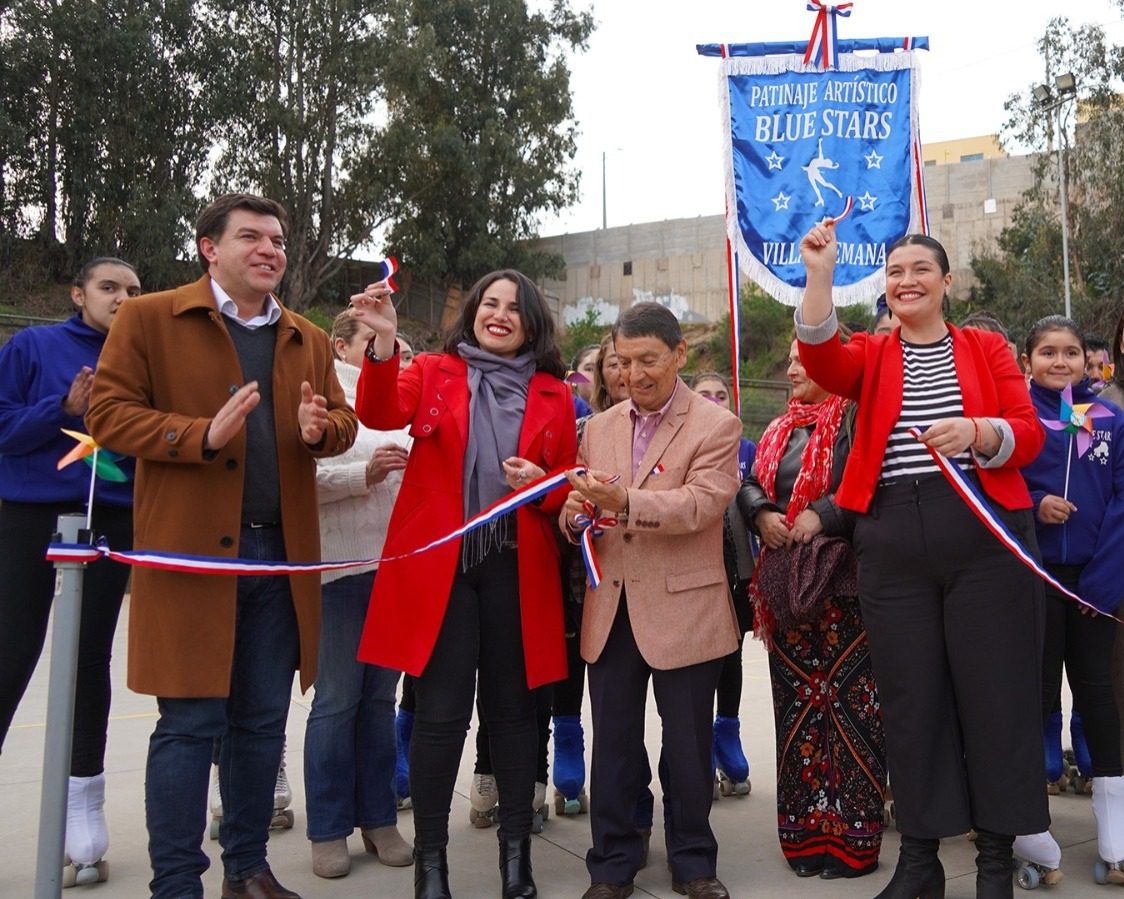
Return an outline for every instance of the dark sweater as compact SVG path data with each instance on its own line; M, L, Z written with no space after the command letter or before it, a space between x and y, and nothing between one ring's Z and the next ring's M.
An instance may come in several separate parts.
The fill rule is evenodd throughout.
M261 401L246 418L246 448L242 508L242 523L281 523L280 487L272 388L274 353L277 331L276 324L252 329L246 328L228 316L223 316L239 358L245 383L257 380Z

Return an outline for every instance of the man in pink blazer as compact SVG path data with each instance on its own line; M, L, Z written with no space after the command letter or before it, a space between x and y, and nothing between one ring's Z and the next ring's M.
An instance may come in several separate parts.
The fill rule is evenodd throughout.
M594 845L586 857L592 884L582 899L622 899L633 892L633 879L644 858L643 842L632 817L645 787L644 728L647 687L650 677L664 728L660 774L666 798L666 840L675 891L699 899L720 899L729 895L716 876L717 845L709 823L713 772L711 756L713 700L722 658L737 647L738 631L723 564L723 512L738 488L737 455L742 426L734 415L693 393L677 375L686 360L686 346L674 314L657 303L640 303L623 312L613 330L614 344L632 398L590 419L578 454L588 473L571 476L572 491L560 519L571 540L578 540L583 503L594 503L600 516L619 520L594 542L603 580L586 594L581 643L582 656L588 663L593 722L591 826Z

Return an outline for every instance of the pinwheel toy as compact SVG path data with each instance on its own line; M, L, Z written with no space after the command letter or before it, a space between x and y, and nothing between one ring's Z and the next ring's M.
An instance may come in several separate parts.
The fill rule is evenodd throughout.
M128 475L115 463L122 458L119 454L104 450L88 435L67 429L60 429L67 435L77 441L77 445L57 462L57 471L80 459L91 467L90 485L87 506L87 528L90 528L95 481L99 477L110 482L123 483L128 481Z
M1087 452L1093 441L1094 420L1098 418L1111 418L1114 414L1108 407L1096 401L1087 403L1073 404L1072 385L1068 385L1061 391L1058 414L1056 418L1041 417L1042 424L1047 428L1068 433L1070 437L1067 455L1065 482L1063 498L1068 500L1068 488L1073 447L1076 442L1079 459Z

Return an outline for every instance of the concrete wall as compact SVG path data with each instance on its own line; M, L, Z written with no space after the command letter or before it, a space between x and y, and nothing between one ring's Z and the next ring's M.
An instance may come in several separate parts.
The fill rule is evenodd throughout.
M727 308L727 281L724 220L720 215L632 225L542 238L539 245L565 258L565 280L546 280L541 284L547 293L559 297L563 322L571 322L594 307L605 324L614 321L619 310L641 300L656 300L669 306L684 321L715 321L724 315ZM953 295L963 296L972 282L969 262L976 247L991 243L1009 223L1013 209L1032 182L1033 156L996 158L924 167L931 231L947 248L954 276Z

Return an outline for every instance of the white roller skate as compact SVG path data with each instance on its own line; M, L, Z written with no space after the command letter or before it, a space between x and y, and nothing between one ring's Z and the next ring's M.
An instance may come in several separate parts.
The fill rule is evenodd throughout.
M1100 856L1094 867L1094 879L1099 884L1124 884L1124 777L1092 777L1092 804L1098 832L1098 852Z
M1039 834L1016 836L1013 847L1015 862L1016 881L1023 890L1032 890L1043 884L1050 886L1057 884L1064 876L1060 869L1061 857L1061 848L1051 834L1047 831Z
M286 762L285 745L283 744L281 759L275 784L273 814L270 825L271 828L290 829L294 826L295 820L294 812L288 807L292 804L293 795L286 773Z
M103 773L89 777L70 777L68 788L65 865L62 877L64 888L107 881L108 876L108 864L103 858L108 846L108 834L104 810L105 779Z
M544 828L545 821L549 818L550 808L546 798L547 784L540 782L535 783L532 807L533 811L532 824L531 829L532 833L541 833Z
M223 806L220 788L218 764L212 764L211 779L208 802L211 818L208 829L208 835L211 840L217 840L223 815Z
M493 774L474 774L470 790L470 806L469 820L476 828L488 828L496 821L499 798L495 779Z

